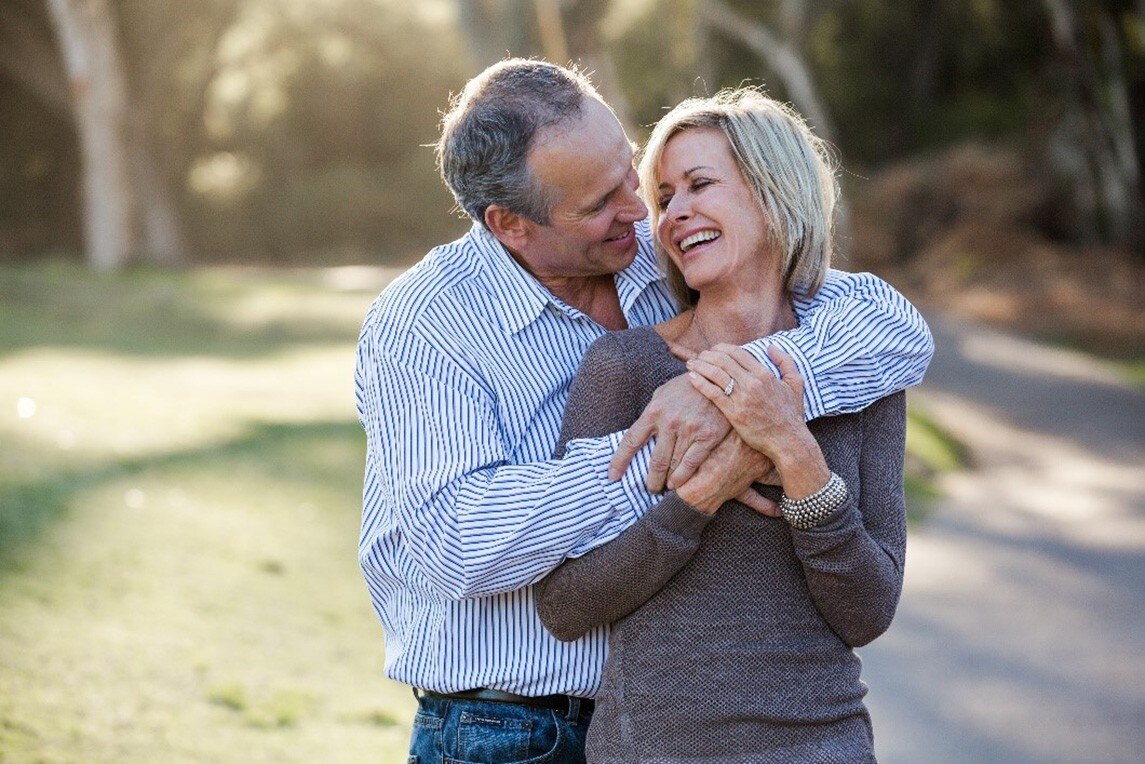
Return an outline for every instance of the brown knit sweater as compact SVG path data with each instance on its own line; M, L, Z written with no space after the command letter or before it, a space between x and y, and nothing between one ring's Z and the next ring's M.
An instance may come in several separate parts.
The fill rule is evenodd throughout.
M905 426L905 395L898 392L857 413L813 420L809 425L831 467L849 486L847 502L818 528L794 531L785 521L757 514L738 502L728 502L713 516L702 515L670 492L621 536L581 557L567 560L536 587L538 610L546 626L560 639L572 641L594 626L612 622L609 655L587 744L591 762L873 762L871 723L862 700L867 688L860 680L860 661L851 648L870 642L890 625L901 591L906 534L902 484ZM624 429L634 421L659 385L686 370L651 328L607 334L591 346L582 363L568 402L558 454L572 438L597 436ZM764 492L777 500L779 490L764 486Z

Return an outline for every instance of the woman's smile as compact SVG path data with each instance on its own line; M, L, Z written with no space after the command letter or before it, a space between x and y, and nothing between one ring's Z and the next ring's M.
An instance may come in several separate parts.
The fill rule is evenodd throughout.
M761 284L774 279L774 258L769 257L768 224L759 203L740 170L726 138L720 131L709 128L692 128L681 131L668 140L661 158L658 187L660 212L656 236L682 272L689 287L700 291L718 284L725 286L746 283Z

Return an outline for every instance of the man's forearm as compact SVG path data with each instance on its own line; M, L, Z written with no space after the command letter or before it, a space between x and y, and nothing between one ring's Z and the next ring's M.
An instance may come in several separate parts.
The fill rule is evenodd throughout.
M804 382L804 409L807 420L827 415L861 410L880 398L919 383L933 354L933 339L924 319L910 303L887 283L869 274L850 274L832 270L820 293L810 300L797 300L800 326L748 344L744 347L778 376L778 371L766 354L766 347L774 343L791 355Z

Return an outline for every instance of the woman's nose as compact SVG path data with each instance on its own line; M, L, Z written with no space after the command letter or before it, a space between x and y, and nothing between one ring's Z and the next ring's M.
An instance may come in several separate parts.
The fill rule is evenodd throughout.
M675 194L670 198L665 211L665 216L673 220L679 220L686 219L690 214L690 206L681 194Z

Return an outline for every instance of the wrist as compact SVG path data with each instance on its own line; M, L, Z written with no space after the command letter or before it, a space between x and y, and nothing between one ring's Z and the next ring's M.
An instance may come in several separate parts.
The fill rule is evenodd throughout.
M707 515L714 514L723 502L717 497L708 492L702 490L697 486L691 488L691 484L698 481L689 481L676 489L676 495L682 500L698 512Z
M825 485L832 474L818 445L808 431L806 438L793 441L786 448L778 450L773 460L775 467L781 478L781 483L785 494L793 499L801 499L817 491Z
M817 491L801 499L793 499L784 494L779 503L781 513L786 521L795 529L806 530L816 527L833 515L845 504L847 497L847 485L835 472L830 472L827 482Z

